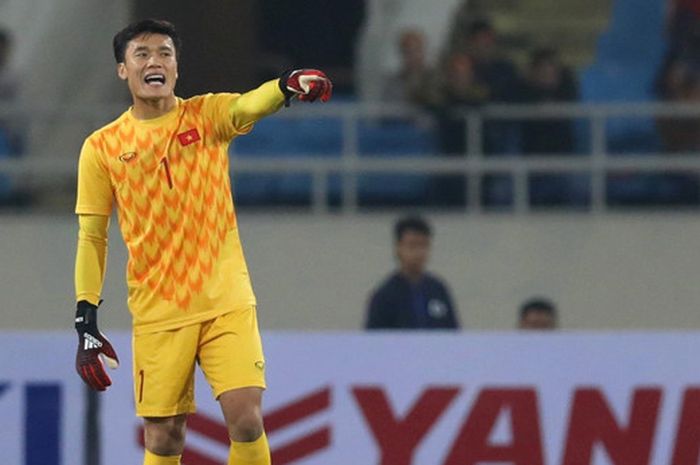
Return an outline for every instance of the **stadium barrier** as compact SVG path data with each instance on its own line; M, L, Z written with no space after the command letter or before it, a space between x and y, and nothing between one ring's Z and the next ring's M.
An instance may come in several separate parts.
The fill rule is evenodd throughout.
M236 174L255 173L279 174L302 173L311 176L313 183L312 206L314 211L321 213L328 210L329 178L339 175L342 179L342 210L346 212L358 211L358 177L364 174L458 174L467 176L467 212L478 213L482 211L483 199L482 184L485 174L503 174L512 176L514 187L513 212L526 214L530 209L528 178L533 173L576 173L589 175L591 180L590 212L599 213L610 209L606 200L606 178L612 174L681 172L696 175L700 172L700 157L695 153L665 153L658 150L652 118L700 118L700 108L694 105L654 103L493 105L474 110L466 109L458 113L464 116L467 144L466 157L426 158L425 153L404 153L399 157L374 152L372 157L362 156L358 141L358 130L363 120L399 119L425 122L426 114L411 107L396 105L338 104L321 107L296 107L269 118L298 120L333 118L341 120L342 146L338 155L312 156L296 153L296 158L258 154L254 157L244 157L232 150L232 169ZM553 118L574 119L581 129L579 148L584 154L530 154L526 156L489 156L483 152L484 126L487 121L521 121ZM41 153L32 153L22 158L0 159L0 172L23 177L23 185L38 186L64 185L76 176L75 154L56 155L46 146ZM53 121L69 119L80 122L87 128L96 128L121 112L124 107L111 105L98 108L26 109L0 108L0 119L27 121L32 125L49 125ZM642 139L638 151L611 152L610 132L622 137Z

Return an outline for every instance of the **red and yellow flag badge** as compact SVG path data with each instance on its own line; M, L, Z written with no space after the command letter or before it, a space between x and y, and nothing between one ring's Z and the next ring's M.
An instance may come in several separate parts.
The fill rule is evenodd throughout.
M179 134L177 136L182 146L186 146L196 142L201 139L199 134L196 128L194 128Z

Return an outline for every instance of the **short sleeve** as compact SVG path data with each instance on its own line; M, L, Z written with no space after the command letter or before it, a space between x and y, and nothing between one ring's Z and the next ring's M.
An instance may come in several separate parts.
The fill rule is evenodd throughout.
M239 135L244 135L252 130L254 124L250 123L237 127L234 111L236 102L241 95L237 93L218 93L216 94L209 94L204 97L203 112L204 116L211 122L215 133L220 140L228 141Z
M108 170L100 158L100 154L94 145L88 138L83 145L80 155L78 170L78 177L77 196L75 212L79 214L111 215L113 202L113 196L112 187Z

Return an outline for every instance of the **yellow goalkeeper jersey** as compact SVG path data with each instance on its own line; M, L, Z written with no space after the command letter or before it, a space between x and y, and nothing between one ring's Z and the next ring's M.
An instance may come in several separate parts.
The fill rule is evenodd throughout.
M87 137L80 155L76 214L110 215L116 206L121 232L129 254L127 269L128 303L133 319L134 334L168 330L207 320L227 312L254 305L255 300L238 233L229 175L228 147L233 137L250 132L253 122L236 116L238 94L208 94L184 100L178 98L176 107L165 115L149 120L137 120L130 111ZM269 113L280 107L283 98L274 85L267 91L279 94L264 101L270 103Z

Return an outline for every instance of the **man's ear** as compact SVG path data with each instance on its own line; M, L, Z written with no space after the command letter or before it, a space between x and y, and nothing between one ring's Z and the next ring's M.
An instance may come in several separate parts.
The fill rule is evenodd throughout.
M122 80L127 80L128 75L127 72L125 64L121 62L117 64L117 73L118 77Z

